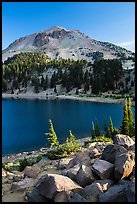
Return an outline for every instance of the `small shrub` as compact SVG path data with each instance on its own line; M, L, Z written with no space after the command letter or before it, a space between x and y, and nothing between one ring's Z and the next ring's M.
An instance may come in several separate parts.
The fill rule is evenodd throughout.
M59 147L55 150L51 150L46 153L46 155L49 159L54 160L54 159L58 159L63 158L68 156L66 155L68 155L66 151L63 151L65 150L61 147Z
M113 142L113 140L112 139L107 137L104 135L96 137L93 139L88 139L85 143L85 145L89 143L96 142Z

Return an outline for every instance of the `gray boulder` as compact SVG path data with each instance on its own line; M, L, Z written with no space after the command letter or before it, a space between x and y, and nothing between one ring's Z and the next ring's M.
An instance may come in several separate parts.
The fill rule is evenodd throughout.
M109 179L106 179L102 180L97 180L92 183L94 184L95 183L100 185L102 189L102 191L106 191L113 185L113 181Z
M27 200L27 202L50 202L43 196L42 196L37 188L33 188L35 189L31 192L27 192L26 194Z
M83 151L85 152L80 152L76 153L76 156L70 161L66 167L66 169L69 169L78 164L84 164L88 166L90 166L91 161L89 156L89 152L87 151Z
M12 186L11 187L11 191L13 192L18 191L22 191L27 189L25 188L29 188L34 186L36 182L37 181L31 178L26 178L18 182L13 182Z
M42 196L47 197L45 198L53 200L56 194L63 191L67 191L77 189L81 189L81 187L77 184L74 182L69 178L65 176L54 174L48 174L46 175L41 177L36 186Z
M123 146L128 149L132 147L135 143L128 135L120 134L116 134L113 139L114 144L117 144Z
M72 191L63 191L61 192L60 192L55 195L54 202L87 202L87 201L84 197L77 193Z
M104 192L99 195L99 201L102 202L135 202L135 187L133 183L129 181L123 181L116 184L111 187L105 192Z
M93 171L102 179L106 179L113 178L114 164L111 163L107 161L101 159L97 159L93 165L92 166Z
M70 161L71 160L73 159L71 158L63 158L59 160L57 165L57 169L61 170L66 168L66 167Z
M118 156L115 161L115 179L118 180L128 177L132 172L135 162L135 154L132 152L127 152L129 153L125 153Z
M101 159L105 160L114 164L115 162L115 158L119 156L120 154L128 152L127 151L127 149L119 145L115 144L110 144L106 146L103 151L101 157Z
M98 202L99 200L99 194L103 192L103 191L100 184L98 183L92 183L91 185L87 185L83 190L84 190L83 196L87 199L85 200L88 200L88 202Z
M63 175L68 177L74 181L76 181L76 177L77 173L80 168L80 164L78 164L76 165L71 168L67 170L68 169L64 169L61 173Z
M26 166L23 172L24 172L24 175L31 178L36 178L40 172L41 171L39 167L37 166Z
M85 186L90 184L96 180L96 177L94 173L91 169L92 168L87 166L83 164L82 164L76 175L76 181L80 186L85 187Z

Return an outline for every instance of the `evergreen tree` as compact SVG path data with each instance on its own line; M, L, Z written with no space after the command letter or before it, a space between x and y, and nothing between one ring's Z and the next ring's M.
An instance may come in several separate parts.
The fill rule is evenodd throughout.
M130 97L128 97L127 102L127 107L128 115L129 129L129 136L134 136L135 134L134 124L133 120L133 116L131 108L132 103Z
M104 127L105 135L106 137L110 137L110 129L108 127L107 121L105 117L104 122Z
M44 134L49 136L49 139L48 137L50 147L51 147L55 148L59 146L59 142L58 141L57 136L54 130L53 124L51 120L52 119L49 120L50 126L50 131L51 132L47 133Z
M91 136L93 140L96 136L95 133L95 129L93 121L92 123Z
M95 133L96 137L100 136L101 134L98 122L96 119L95 128Z
M125 99L124 108L124 113L122 123L121 129L121 133L124 134L129 135L129 124L128 111L127 103L127 99Z
M114 132L114 128L113 123L111 117L110 118L110 129L109 127L111 137L113 138Z

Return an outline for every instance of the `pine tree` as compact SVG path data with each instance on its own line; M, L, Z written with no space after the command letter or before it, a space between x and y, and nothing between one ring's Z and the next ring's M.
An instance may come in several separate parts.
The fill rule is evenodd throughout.
M101 134L98 122L96 119L95 128L95 133L96 137L100 136Z
M106 118L104 120L104 127L105 135L106 137L110 137L110 130L109 130Z
M113 123L111 117L110 118L110 129L109 127L111 137L113 137L114 133L114 128Z
M73 135L71 130L69 130L69 134L68 141L74 143L75 141L75 136Z
M51 120L52 119L49 120L50 126L50 131L51 132L47 133L44 134L49 136L49 139L48 137L50 147L51 147L55 148L59 146L59 142L58 141L57 136L54 130L53 124Z
M95 133L94 123L92 121L92 125L91 134L93 140L96 136Z
M129 136L134 136L135 134L134 124L133 120L133 116L131 108L132 103L130 97L128 97L127 102L127 107L128 115L129 129Z
M124 108L124 113L122 123L121 129L121 133L124 134L129 135L129 123L128 112L127 99L125 99Z

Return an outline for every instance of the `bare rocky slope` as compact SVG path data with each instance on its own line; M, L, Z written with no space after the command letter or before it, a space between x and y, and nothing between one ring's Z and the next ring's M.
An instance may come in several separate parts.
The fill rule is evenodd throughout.
M80 30L68 30L62 27L58 26L54 26L54 27L48 29L40 32L34 33L34 34L19 38L9 45L2 53L2 59L4 62L7 58L12 56L18 53L22 52L31 51L29 52L40 51L44 51L52 58L57 58L61 57L65 59L68 58L76 60L80 59L84 59L88 61L93 61L95 54L96 56L96 51L99 55L103 55L104 60L105 59L111 59L125 57L130 57L134 56L134 53L123 48L108 42L103 42L92 39L79 31Z

